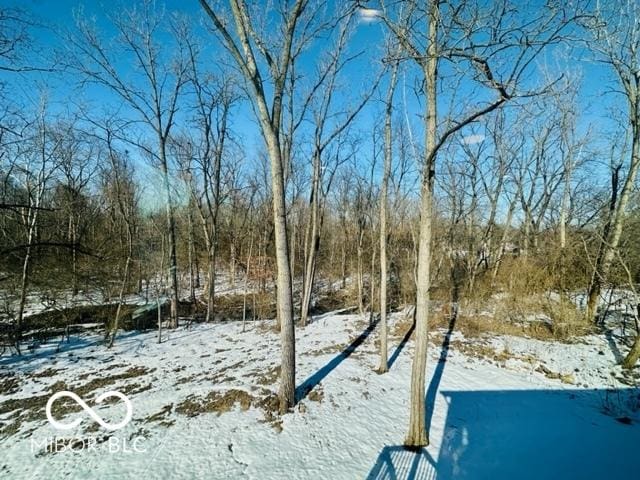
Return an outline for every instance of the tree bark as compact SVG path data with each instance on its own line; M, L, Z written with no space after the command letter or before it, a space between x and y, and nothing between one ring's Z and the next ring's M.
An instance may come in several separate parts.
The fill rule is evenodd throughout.
M379 332L380 342L380 363L378 369L378 373L384 373L388 371L387 318L387 289L388 271L387 248L387 230L388 186L392 163L392 127L393 97L397 80L398 62L393 65L386 101L385 109L384 146L384 162L383 173L380 196L380 233L379 237L380 245L380 328Z
M271 163L272 179L273 209L277 272L277 302L278 320L280 324L282 356L281 363L281 381L279 395L281 412L288 411L295 403L295 335L293 315L292 283L289 259L284 179L280 151L276 135L267 126L265 134ZM267 118L263 118L263 123L268 123Z
M189 211L187 212L188 228L188 247L189 279L189 298L191 303L195 305L195 289L194 266L194 240L193 223L193 219L191 211L190 206L188 206Z
M159 139L160 147L161 173L162 171L166 206L166 221L168 241L169 257L169 263L170 301L170 324L172 328L178 328L178 307L179 297L178 288L177 265L176 246L175 221L173 205L166 152L166 140L162 135Z
M425 395L425 382L428 338L428 330L432 218L433 213L432 208L433 184L435 172L435 156L437 128L436 94L437 66L437 29L439 13L438 1L432 1L429 8L429 24L427 56L423 66L426 93L427 107L425 118L425 163L423 167L421 194L419 240L417 266L416 305L416 335L411 377L410 412L409 426L405 444L410 447L421 447L429 444L425 421L426 400Z
M320 241L319 222L320 196L320 152L315 152L313 162L313 174L310 201L310 217L307 235L306 250L306 262L303 283L303 292L301 305L300 324L305 327L307 321L315 276L317 253L318 253Z
M246 317L247 303L247 293L248 285L250 274L250 269L252 256L253 242L253 235L251 234L250 238L250 242L247 256L247 260L245 276L244 282L243 301L243 310L242 331L245 332ZM255 301L254 303L254 310L255 308Z

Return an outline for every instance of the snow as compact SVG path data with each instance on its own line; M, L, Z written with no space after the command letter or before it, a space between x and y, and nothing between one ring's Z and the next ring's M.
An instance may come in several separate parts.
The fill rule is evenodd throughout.
M577 478L634 478L635 455L640 441L639 390L617 382L616 356L606 338L591 335L571 344L503 336L482 340L466 338L455 331L448 352L440 347L444 332L436 332L429 350L427 399L431 446L417 453L401 448L408 421L408 398L413 339L396 355L403 333L390 339L390 355L394 360L388 373L377 375L376 329L372 331L357 315L325 314L297 333L297 383L301 392L312 388L291 413L272 419L257 403L277 391L277 379L272 373L279 360L279 335L270 329L272 322L255 322L243 333L240 323L200 324L165 332L165 341L158 345L155 332L122 334L111 351L100 344L101 337L88 332L76 335L58 354L52 344L24 357L0 357L0 383L11 371L17 377L20 387L0 395L0 412L4 401L51 395L56 381L79 391L94 379L104 379L143 367L147 373L117 379L86 394L85 401L91 406L95 397L108 390L125 390L133 405L133 422L112 435L121 442L138 440L142 451L110 451L107 441L92 449L51 453L31 449L33 444L61 434L48 424L42 407L21 424L17 432L7 436L0 432L0 477L14 479L88 478L209 479L326 479ZM228 392L241 389L256 400L245 410L240 402L224 413L210 412L189 416L175 410L185 399L205 397L213 391ZM81 425L64 436L90 439L106 434L84 414ZM471 350L456 348L462 345L485 346L513 357L504 361L472 355ZM93 408L104 418L116 422L123 416L123 406L116 403ZM549 377L537 369L541 364L550 371L573 375L573 384ZM0 413L0 431L12 419L15 412ZM159 421L149 419L172 403L171 411ZM69 422L83 412L57 418ZM390 318L392 326L403 318L398 313Z

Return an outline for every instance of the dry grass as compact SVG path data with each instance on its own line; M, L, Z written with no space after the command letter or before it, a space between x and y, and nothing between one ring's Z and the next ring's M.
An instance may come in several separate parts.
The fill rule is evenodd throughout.
M216 391L212 391L205 396L200 396L190 395L182 402L176 406L175 411L180 414L193 417L203 413L217 413L218 415L230 411L236 404L240 404L242 410L247 410L255 400L253 396L244 390L233 389L222 392Z
M18 391L21 383L17 375L13 372L9 372L7 373L3 373L0 377L0 395L6 395L14 393Z
M280 366L278 365L269 369L261 374L257 376L256 382L261 385L270 385L275 384L278 379L280 375Z
M186 399L176 406L174 411L179 414L194 417L206 413L216 413L218 416L224 413L231 411L238 404L243 411L248 410L252 406L261 410L264 415L264 422L269 424L278 431L282 431L282 420L278 414L279 408L279 401L277 395L266 389L261 389L256 396L244 390L236 389L230 389L225 391L212 391L204 396L189 395Z
M588 324L579 310L566 298L551 298L545 295L514 296L504 291L500 296L494 296L487 300L474 299L462 301L460 305L460 311L455 323L455 329L469 337L478 337L488 334L511 335L550 341L570 341L576 337L590 333L593 327ZM430 319L430 328L449 328L450 315L446 308L439 308L432 313Z
M322 401L324 397L324 392L321 386L319 385L310 392L309 392L306 398L311 401L318 402L322 402Z
M564 383L572 385L576 383L572 374L565 374L553 371L541 364L536 370L537 372L542 373L548 378L553 379L558 379Z

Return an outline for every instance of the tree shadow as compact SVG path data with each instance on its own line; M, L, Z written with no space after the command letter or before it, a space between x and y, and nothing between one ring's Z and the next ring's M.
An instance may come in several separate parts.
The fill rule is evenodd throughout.
M614 335L611 329L606 329L604 333L605 337L610 348L615 358L616 363L621 363L624 358L624 356L620 350L618 346Z
M599 389L441 391L440 386L448 356L450 340L457 318L457 289L453 288L453 307L447 332L443 340L439 360L434 369L426 394L426 421L432 443L428 449L410 450L400 446L383 446L366 479L371 480L429 480L488 479L497 480L555 478L635 478L637 447L640 443L640 388L616 389L613 396ZM437 398L439 411L434 415Z
M351 355L366 339L376 327L377 321L375 321L367 326L367 328L342 351L316 372L310 376L296 388L296 392L295 397L297 402L303 399L328 375L339 365Z
M436 395L440 385L449 351L450 339L456 324L458 313L457 315L457 307L451 314L447 332L445 333L441 347L440 356L427 390L425 403L426 407L426 420L425 418L427 432L430 430L433 413L435 409L435 405Z
M100 346L104 344L102 336L90 338L75 338L70 342L50 343L44 344L35 351L30 352L28 349L19 355L4 356L0 357L0 366L12 365L16 368L28 367L32 361L47 358L56 357L63 354L68 354L73 351L86 349L90 347Z
M393 366L399 355L412 335L415 329L415 320L411 326L405 334L401 341L398 345L389 359L388 364L389 370Z
M385 446L379 455L376 463L365 479L368 480L402 480L433 479L436 475L436 464L434 460L426 449L414 450L410 450L402 446Z
M435 405L436 395L440 385L449 351L450 343L450 338L453 332L458 316L458 309L460 293L465 276L464 264L457 259L455 260L451 272L452 285L451 298L451 308L449 322L447 331L444 336L437 364L427 390L425 401L426 415L425 420L427 431L430 432Z
M563 478L597 479L602 478L637 478L637 449L640 442L640 388L628 388L617 391L614 405L608 405L600 389L440 391L442 411L436 421L440 423L437 435L432 436L432 446L415 452L399 446L384 446L367 476L367 480L447 480L488 479L495 480Z
M102 348L105 344L103 334L82 334L80 335L71 335L67 341L42 344L38 349L32 352L26 351L22 355L0 356L0 366L10 366L15 369L27 371L32 368L35 361L47 358L52 359L57 359L63 356L68 361L72 353L78 355L73 355L74 361L81 361L84 352L91 356L88 350L93 347ZM136 331L120 332L115 345L122 345L137 351L144 346L144 340L140 338L141 332ZM106 347L102 353L107 353ZM114 351L113 355L118 355Z

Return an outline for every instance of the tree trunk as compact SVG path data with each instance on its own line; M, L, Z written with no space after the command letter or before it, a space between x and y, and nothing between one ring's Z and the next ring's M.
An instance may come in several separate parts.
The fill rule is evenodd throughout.
M215 283L216 279L215 276L216 250L215 241L211 240L208 245L207 258L208 269L207 276L207 305L206 322L210 322L214 320L215 310Z
M491 283L492 289L499 271L500 266L502 262L505 252L506 243L509 237L509 231L511 227L511 223L513 214L515 207L516 202L515 198L510 202L504 229L500 241L498 251L493 267Z
M618 202L618 193L619 175L622 165L620 164L613 169L611 179L611 198L609 204L609 208L608 217L604 226L597 255L591 282L588 292L586 315L588 321L592 322L596 321L598 302L602 287L607 275L614 257L622 230L623 214L620 210L624 193L625 198L624 205L625 208L631 188L633 187L633 178L630 185L628 176ZM638 165L638 159L636 158L634 170L634 160L633 157L629 175L635 176L635 171ZM636 142L638 141L634 140L634 155L637 148ZM629 190L625 190L629 185Z
M388 371L387 319L387 284L388 276L387 245L387 230L388 186L392 163L392 126L393 96L397 79L398 64L395 63L392 71L386 102L384 136L384 162L383 173L380 196L380 230L379 234L380 248L380 328L379 332L380 340L380 363L378 369L378 373L384 373Z
M169 180L168 163L166 155L166 139L161 136L159 140L160 146L160 151L161 169L163 177L163 184L165 192L167 233L169 245L169 269L170 293L170 323L172 328L177 328L178 324L178 315L177 311L179 298L178 287L176 246L175 227L175 221L172 201L171 188Z
M634 367L640 357L640 332L636 336L635 340L630 351L623 361L622 364L623 368L630 369Z
M161 303L160 301L159 290L156 296L157 310L157 323L158 327L157 338L158 343L162 343L162 322Z
M562 200L560 209L559 228L559 239L560 249L563 250L566 248L566 236L567 218L570 200L571 165L571 160L569 160L569 165L566 170L565 175L565 180Z
M27 234L27 245L23 262L20 291L20 295L18 309L16 317L16 332L15 339L17 352L20 353L19 345L21 337L21 332L27 293L30 280L32 250L31 246L35 239L39 208L40 204L41 193L40 191L34 208L29 207L27 215L27 223L28 227Z
M319 225L320 191L320 155L317 151L314 155L312 188L310 200L310 216L306 247L306 264L304 273L303 288L303 293L301 307L300 322L302 326L306 326L315 276L317 254L320 242Z
M76 228L75 223L73 219L73 214L71 214L69 221L69 240L72 246L72 296L78 296L78 285L77 262L77 239Z
M194 239L193 224L193 220L190 208L187 214L188 226L188 252L189 274L189 290L190 294L189 298L193 305L195 303L195 290L194 267Z
M344 290L346 287L346 266L347 262L346 247L346 238L345 241L341 241L341 288Z
M290 242L290 262L291 274L293 281L295 281L296 275L295 265L296 257L296 232L297 234L296 222L293 222L292 228L292 232Z
M425 117L425 163L423 167L423 174L421 192L419 241L417 267L416 310L416 335L411 377L410 412L409 426L405 444L410 447L421 447L429 444L425 421L426 400L425 395L425 382L428 338L428 328L432 218L432 206L433 184L435 172L435 156L437 125L436 96L437 64L437 28L439 12L438 2L432 1L429 7L429 30L428 34L427 59L424 63L423 67L427 97L427 109Z
M261 119L270 159L271 169L273 211L277 272L277 311L281 334L281 347L282 351L281 366L281 380L279 393L280 411L285 412L294 406L295 402L295 333L293 315L292 283L288 247L284 175L281 154L277 136L270 127L268 115Z
M371 327L374 323L375 313L375 302L376 294L375 290L376 274L376 262L378 250L375 247L375 232L372 228L372 244L370 265L369 276L370 280L369 291L370 306L369 307L369 324Z
M119 321L121 313L124 296L126 290L126 286L129 280L130 270L130 266L132 259L132 244L130 239L129 244L129 249L127 258L125 264L124 272L119 294L118 304L114 321L108 345L108 348L110 348L114 345L115 339L117 335L117 331L119 327Z
M20 296L17 315L16 318L16 327L17 333L15 341L19 343L26 300L27 290L29 285L31 261L31 247L27 246L25 256L23 262L22 274L21 281ZM31 234L29 237L28 244L31 244Z
M357 275L358 297L358 306L359 314L364 318L364 293L363 252L363 243L364 229L361 229L358 235L357 254Z
M249 247L247 256L247 260L245 276L244 282L243 303L243 316L242 331L245 332L246 315L247 303L247 294L248 284L250 273L250 268L252 256L253 242L253 235L251 235ZM255 301L254 303L254 309L255 307Z

